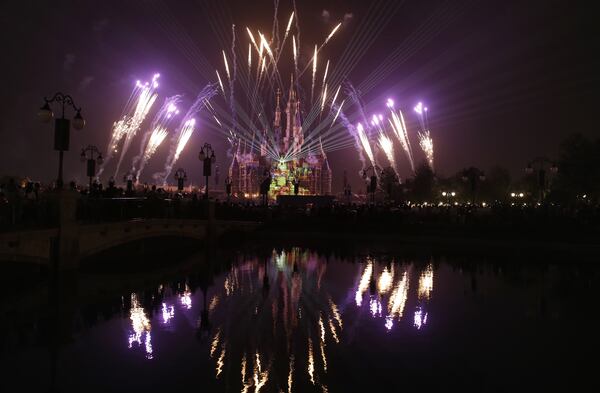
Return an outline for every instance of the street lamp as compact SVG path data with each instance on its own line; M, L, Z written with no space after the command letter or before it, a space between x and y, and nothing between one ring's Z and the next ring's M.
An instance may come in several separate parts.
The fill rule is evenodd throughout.
M552 161L545 157L537 157L530 161L525 169L526 174L531 175L536 174L537 182L539 193L539 201L540 203L544 201L546 192L548 187L548 183L546 174L548 169L552 175L558 173L558 168L555 162Z
M54 150L59 151L59 160L58 175L56 184L57 188L62 188L63 184L63 157L64 151L69 151L70 131L70 120L65 118L65 106L71 106L76 113L72 120L74 129L81 130L85 125L85 121L81 115L81 108L76 106L71 96L58 92L50 99L44 97L45 102L38 112L37 116L42 123L47 123L55 117L50 107L51 103L56 102L61 105L61 117L55 119Z
M209 176L211 176L211 170L212 164L216 163L216 159L214 151L211 145L206 142L199 152L199 160L203 162L203 174L206 178L205 199L209 199L208 198Z
M89 178L89 194L91 194L93 182L93 178L95 177L96 173L96 163L101 165L103 161L102 155L97 147L93 145L89 145L82 149L80 157L82 162L87 162L87 175Z
M174 176L177 181L178 189L178 191L182 192L184 188L184 182L187 181L187 175L184 169L180 168L175 172Z

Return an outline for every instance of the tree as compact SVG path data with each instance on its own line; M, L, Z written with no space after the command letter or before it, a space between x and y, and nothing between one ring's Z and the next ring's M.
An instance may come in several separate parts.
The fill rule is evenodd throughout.
M509 195L511 182L511 178L509 170L503 167L495 166L488 171L485 182L482 186L482 196L486 199L492 201L505 201Z
M415 173L413 178L412 187L411 193L413 198L420 201L431 201L433 196L434 177L434 173L429 165L425 160L415 169Z
M388 166L389 167L384 168L380 176L380 183L383 190L387 195L389 199L394 200L399 199L400 189L400 185L398 177L396 173L392 167Z
M574 134L565 139L561 144L561 150L560 157L558 161L558 174L552 188L553 197L565 201L573 201L585 195L590 199L597 199L600 194L600 139L593 141L580 134Z

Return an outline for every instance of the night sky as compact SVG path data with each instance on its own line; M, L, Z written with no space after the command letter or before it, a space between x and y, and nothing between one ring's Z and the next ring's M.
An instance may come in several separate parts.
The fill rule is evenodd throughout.
M595 112L599 97L598 33L588 1L425 1L383 2L330 0L316 1L297 0L304 55L317 43L321 43L338 21L344 20L344 26L319 56L331 59L333 65L375 6L389 11L374 21L371 43L347 78L357 86L365 84L371 74L397 48L403 48L392 72L374 85L363 97L369 108L385 109L385 100L391 96L406 113L416 159L422 161L416 138L416 121L412 108L419 99L428 104L430 127L435 146L436 171L447 176L470 164L486 169L497 164L510 168L514 177L520 177L528 160L538 155L557 156L560 141L573 131L598 137ZM0 112L0 174L25 176L46 182L56 177L57 153L53 151L53 126L37 122L36 113L46 97L60 90L72 95L88 123L83 131L72 130L71 151L66 154L65 180L85 181L85 166L79 162L79 147L93 143L105 151L112 124L118 117L136 79L148 80L154 72L161 72L160 97L181 93L187 105L206 83L215 81L214 68L222 68L221 46L213 26L230 35L231 24L236 23L241 46L247 47L246 25L270 34L273 14L273 1L42 1L38 2L7 0L0 5L2 87ZM197 184L202 172L196 155L202 143L209 142L216 148L223 181L229 161L225 137L201 124L176 166L186 168L189 177ZM341 190L343 169L358 191L360 162L353 147L329 153L334 175L333 190ZM148 165L145 179L162 168L167 148L163 148ZM280 25L283 30L292 9L291 1L280 0ZM408 176L408 165L396 143L397 159L401 173ZM198 53L211 63L210 73L202 71ZM137 154L138 142L134 142L129 158Z

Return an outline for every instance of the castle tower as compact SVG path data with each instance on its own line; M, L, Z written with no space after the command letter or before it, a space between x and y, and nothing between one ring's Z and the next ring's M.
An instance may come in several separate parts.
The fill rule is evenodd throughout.
M286 108L286 126L285 135L283 143L283 155L287 154L290 147L294 140L294 131L297 105L296 104L296 93L294 89L293 76L292 73L287 105Z
M278 87L276 94L276 104L275 108L273 125L274 139L274 145L279 151L280 154L283 149L282 145L283 139L281 124L281 104L280 106L281 98L281 91ZM266 140L266 134L265 137Z

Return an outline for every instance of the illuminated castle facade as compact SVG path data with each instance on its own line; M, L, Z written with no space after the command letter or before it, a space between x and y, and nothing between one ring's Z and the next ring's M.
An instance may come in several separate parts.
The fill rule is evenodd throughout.
M246 144L238 143L229 171L229 175L232 182L232 193L240 197L258 196L261 182L267 177L271 175L270 197L275 199L277 195L294 195L294 182L299 184L298 195L327 195L331 193L331 183L332 179L331 170L325 153L322 148L318 154L302 152L305 143L302 125L301 106L292 81L284 114L281 108L281 92L277 91L271 136L265 129L261 139L260 152L248 151ZM269 146L274 147L281 159L275 161L268 153ZM285 128L281 127L284 122L283 116L285 116ZM293 159L283 159L287 156Z

